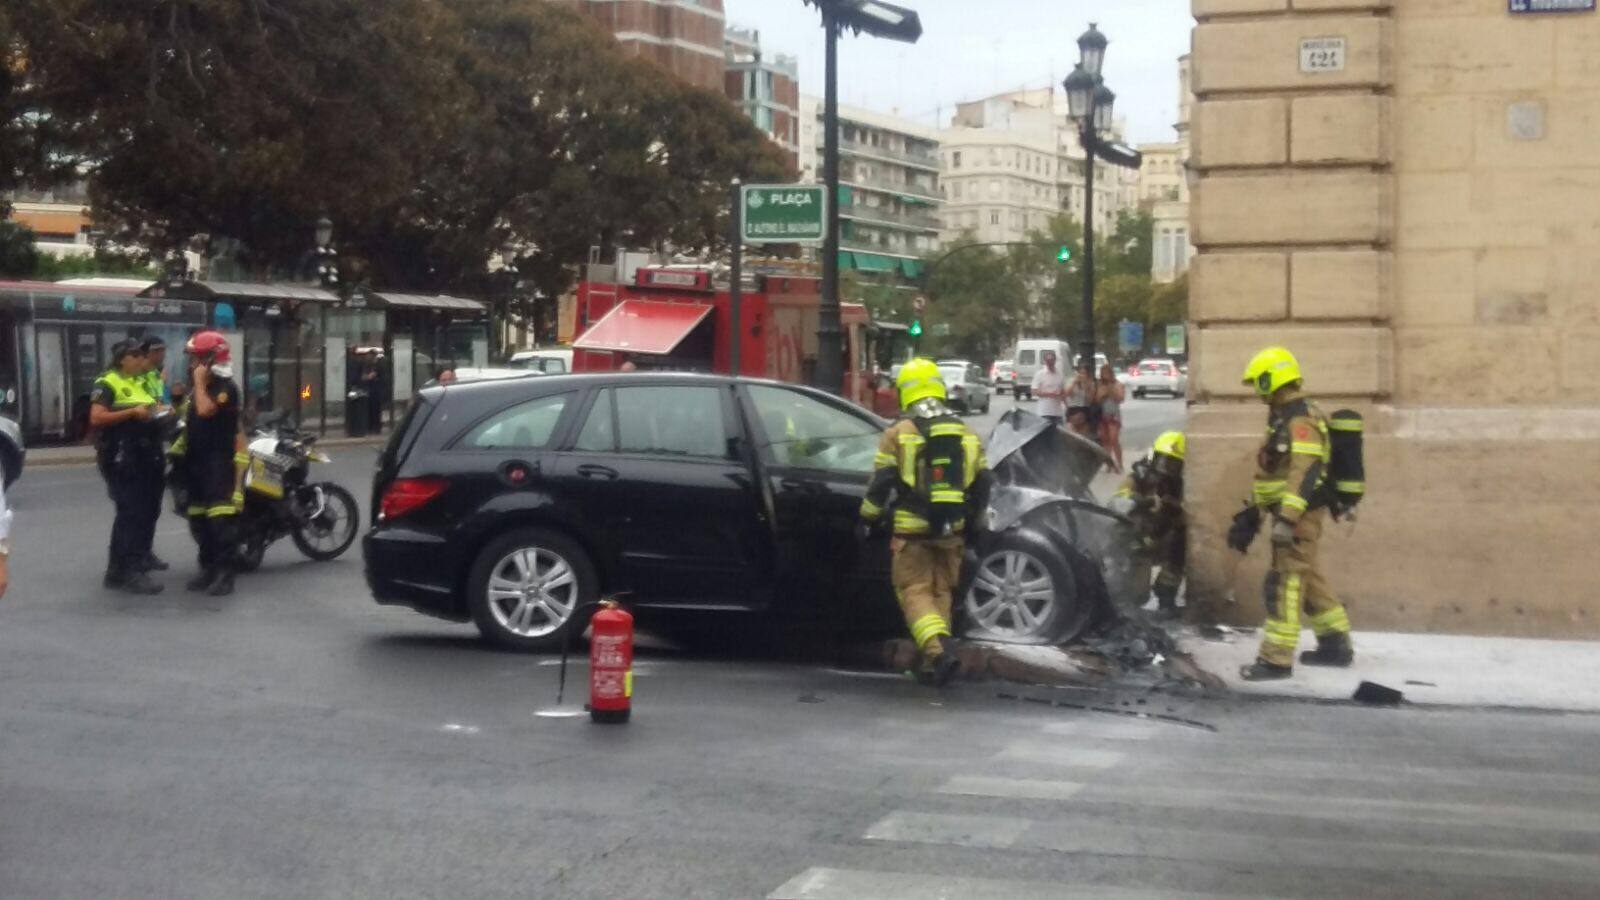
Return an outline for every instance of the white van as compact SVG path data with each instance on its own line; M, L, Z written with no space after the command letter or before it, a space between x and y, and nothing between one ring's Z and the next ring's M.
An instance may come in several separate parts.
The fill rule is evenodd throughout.
M1052 339L1025 339L1018 342L1013 357L1013 367L1015 374L1015 396L1019 399L1032 399L1031 386L1036 373L1042 366L1042 358L1045 351L1055 352L1057 359L1057 371L1066 372L1070 369L1071 354L1068 342Z
M569 348L543 348L516 352L510 358L507 365L510 368L536 371L545 374L565 374L572 371L573 359L573 350Z

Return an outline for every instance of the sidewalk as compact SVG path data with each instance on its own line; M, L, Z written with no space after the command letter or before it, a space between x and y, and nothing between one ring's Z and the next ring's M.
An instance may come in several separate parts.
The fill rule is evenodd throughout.
M1406 704L1504 708L1600 713L1600 642L1427 634L1354 632L1356 659L1351 669L1334 669L1297 665L1292 680L1251 684L1240 679L1239 668L1253 660L1261 637L1257 630L1234 630L1215 639L1186 634L1179 643L1203 669L1223 680L1229 689L1244 695L1325 701L1348 701L1361 681L1371 681L1403 692ZM1302 637L1302 650L1315 646L1309 631Z
M39 466L65 466L94 464L97 450L90 444L77 444L64 446L31 447L27 448L26 465L30 467ZM388 439L388 433L355 438L341 437L320 438L316 446L330 448L380 445Z

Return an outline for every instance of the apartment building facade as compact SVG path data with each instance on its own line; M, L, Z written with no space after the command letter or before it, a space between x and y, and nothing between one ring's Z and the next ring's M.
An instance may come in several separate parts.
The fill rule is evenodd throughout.
M685 81L704 88L721 92L725 90L725 14L723 0L558 0L573 5L614 35L622 52L650 60Z
M792 166L798 169L800 162L800 103L798 58L783 54L765 54L762 50L759 31L729 27L725 33L725 93L763 133L784 150Z

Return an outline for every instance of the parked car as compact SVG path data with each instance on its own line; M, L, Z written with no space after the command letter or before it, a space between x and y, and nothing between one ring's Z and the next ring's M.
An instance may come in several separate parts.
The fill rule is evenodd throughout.
M1176 363L1169 359L1147 359L1140 362L1130 380L1129 387L1135 397L1143 397L1152 393L1161 393L1174 397L1181 397L1185 394L1187 386L1187 376Z
M677 373L611 373L479 382L426 388L380 454L373 486L374 519L363 541L366 579L377 601L476 625L488 641L515 650L551 649L585 626L597 596L624 596L644 627L686 627L711 614L741 614L806 623L833 633L890 634L904 631L889 577L887 540L861 546L852 535L885 421L853 404L810 388L759 380ZM1039 643L1073 637L1095 619L1112 593L1127 594L1126 562L1100 559L1107 549L1134 546L1131 529L1106 538L1105 530L1128 524L1092 502L1086 486L1105 461L1101 449L1029 415L1025 430L1011 427L990 451L1000 481L970 562L974 587L961 596L967 629L976 635ZM1030 440L1076 442L1030 458L1023 448ZM1019 589L1010 575L1030 573Z
M508 368L533 370L546 374L563 374L571 372L573 368L573 350L566 348L547 348L521 351L515 352L507 362Z
M993 389L997 393L1015 392L1016 386L1016 374L1013 360L1008 359L995 361L991 366L990 379Z
M944 360L936 362L946 384L949 405L960 414L987 414L992 404L991 390L983 380L981 367L964 360Z

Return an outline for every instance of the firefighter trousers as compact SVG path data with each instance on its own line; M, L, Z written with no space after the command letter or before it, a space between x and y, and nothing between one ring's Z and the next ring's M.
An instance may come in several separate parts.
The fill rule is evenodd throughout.
M951 618L953 597L959 578L965 543L960 537L938 539L895 537L891 543L891 580L914 642L927 660L936 659L944 650L938 638L952 636Z
M1265 579L1264 596L1268 611L1259 657L1261 661L1282 667L1293 666L1302 626L1302 608L1316 636L1348 635L1350 628L1347 612L1332 590L1319 565L1317 551L1322 530L1328 514L1324 508L1308 512L1296 526L1294 545L1273 547L1272 566Z

